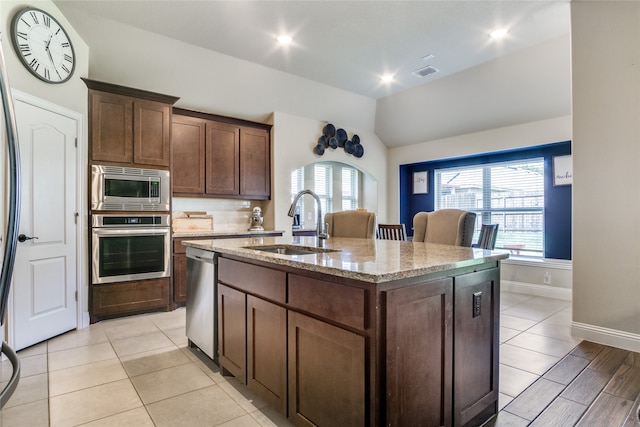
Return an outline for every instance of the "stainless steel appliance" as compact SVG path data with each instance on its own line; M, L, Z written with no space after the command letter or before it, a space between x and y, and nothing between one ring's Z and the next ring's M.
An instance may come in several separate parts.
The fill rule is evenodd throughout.
M10 289L18 237L20 202L20 168L17 129L10 86L7 75L2 47L0 42L0 94L3 112L2 120L6 132L0 132L0 143L6 138L6 147L0 148L0 157L2 168L0 175L0 192L3 193L0 202L0 219L3 229L3 233L0 237L1 256L0 279L0 326L4 325L7 301ZM16 389L20 378L20 363L14 350L4 342L3 332L4 328L0 328L0 339L1 351L10 360L12 367L12 373L10 379L0 392L0 412ZM2 416L0 414L0 425Z
M166 277L170 277L170 223L168 214L100 214L92 216L92 284L99 284Z
M170 171L154 169L145 169L93 164L91 170L91 210L129 211L169 211L170 207Z
M186 332L190 346L195 345L217 364L217 308L216 296L217 292L216 275L217 254L188 246L186 251L187 261L187 291L186 314Z

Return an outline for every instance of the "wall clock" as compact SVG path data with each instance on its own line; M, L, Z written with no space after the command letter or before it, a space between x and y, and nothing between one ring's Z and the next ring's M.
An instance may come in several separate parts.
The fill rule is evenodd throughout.
M36 77L47 83L63 83L70 79L75 69L76 60L72 43L61 24L48 13L39 9L28 7L17 12L12 21L11 32L13 46L25 67Z

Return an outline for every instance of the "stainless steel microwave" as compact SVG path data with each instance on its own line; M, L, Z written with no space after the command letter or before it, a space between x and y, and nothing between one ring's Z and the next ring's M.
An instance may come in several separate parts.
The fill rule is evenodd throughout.
M170 211L170 172L165 170L132 168L104 165L92 165L91 192L91 210L130 211Z

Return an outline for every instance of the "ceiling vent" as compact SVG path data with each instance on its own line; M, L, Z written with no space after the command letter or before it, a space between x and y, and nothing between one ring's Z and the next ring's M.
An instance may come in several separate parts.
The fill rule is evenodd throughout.
M437 72L439 71L438 69L432 66L428 66L417 70L411 73L414 75L421 78Z

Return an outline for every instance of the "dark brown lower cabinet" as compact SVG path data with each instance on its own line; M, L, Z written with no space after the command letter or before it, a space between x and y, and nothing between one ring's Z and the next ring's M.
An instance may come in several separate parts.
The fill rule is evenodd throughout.
M218 343L219 361L223 374L227 372L231 374L244 384L247 384L246 355L247 346L246 343L246 295L247 294L220 284L218 286Z
M285 308L250 295L247 298L247 371L248 378L247 382L248 388L254 392L285 416L287 412L287 365L286 361L287 329L287 314Z
M365 338L357 334L299 313L289 311L289 417L296 426L365 426Z
M454 341L454 364L453 385L455 392L453 398L454 405L453 409L454 425L478 425L487 418L485 412L497 412L499 386L498 382L499 354L499 269L491 269L462 275L455 277L454 298L454 316L455 320Z
M453 278L445 278L408 287L383 292L386 303L386 392L387 426L451 426L452 373L453 299Z

